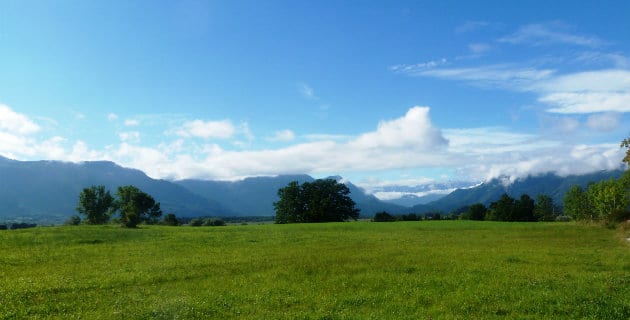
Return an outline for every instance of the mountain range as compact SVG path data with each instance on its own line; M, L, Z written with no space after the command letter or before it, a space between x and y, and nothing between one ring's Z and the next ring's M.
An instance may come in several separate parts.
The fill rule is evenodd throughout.
M54 161L18 161L0 157L0 221L34 221L42 223L61 223L76 212L78 197L82 189L94 185L103 185L114 194L118 186L133 185L153 196L160 203L164 213L174 213L180 217L219 216L274 216L273 202L277 201L277 190L292 181L309 182L315 179L308 175L283 175L272 177L253 177L238 181L183 180L173 181L154 179L139 170L122 167L112 162L100 161L73 163ZM478 202L487 204L498 199L504 191L514 197L526 193L533 197L539 194L551 195L557 203L561 203L562 196L572 184L585 186L587 183L620 176L622 171L604 171L587 175L563 177L551 174L517 180L508 186L500 180L493 180L471 188L460 188L447 195L428 203L415 205L411 198L407 206L383 201L353 184L337 176L331 178L346 184L363 217L372 217L376 212L385 211L395 214L412 213L424 213L433 211L450 212L460 207Z

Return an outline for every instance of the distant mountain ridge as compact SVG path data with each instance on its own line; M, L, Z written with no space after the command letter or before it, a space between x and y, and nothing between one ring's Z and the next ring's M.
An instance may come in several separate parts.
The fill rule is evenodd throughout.
M212 216L274 216L273 202L277 201L277 190L292 181L305 182L315 180L307 175L283 175L275 177L255 177L233 182L192 180L172 181L152 179L140 170L121 167L113 162L101 161L74 163L55 161L17 161L0 157L0 220L31 220L58 223L77 213L75 209L81 189L94 185L103 185L114 194L118 186L133 185L153 196L161 205L163 212L176 214L181 217ZM373 196L365 194L362 189L348 183L353 198L361 210L363 216L371 216L378 211L401 212L402 207L382 202Z
M83 188L93 185L103 185L114 194L118 186L133 185L150 194L161 203L164 213L173 213L181 217L212 216L270 216L274 214L273 202L277 201L277 190L292 181L309 182L315 180L309 175L284 175L273 177L255 177L233 182L196 180L166 181L151 178L139 170L122 167L112 162L104 161L73 163L54 161L18 161L0 157L0 220L44 221L51 223L60 223L75 213L79 194ZM497 200L504 191L516 198L525 192L534 198L539 194L551 195L557 204L561 203L564 194L573 183L584 186L588 183L621 176L622 170L600 172L586 175L563 177L551 174L517 180L507 188L500 180L493 180L471 188L459 189L431 203L407 207L382 201L353 184L337 176L331 178L346 184L363 217L372 217L376 212L385 211L393 214L422 213L437 211L448 213L461 207L479 202L486 204Z
M477 203L482 203L487 206L492 202L498 200L501 195L505 193L514 198L518 198L523 194L527 194L534 199L540 194L548 195L553 198L555 204L560 205L565 194L573 184L585 187L590 183L620 177L624 171L620 170L613 170L611 171L603 171L582 175L572 175L563 177L550 173L518 179L510 184L506 184L502 178L493 179L472 188L458 189L447 195L435 201L422 205L417 205L411 208L415 212L420 213L434 211L451 212L461 207Z

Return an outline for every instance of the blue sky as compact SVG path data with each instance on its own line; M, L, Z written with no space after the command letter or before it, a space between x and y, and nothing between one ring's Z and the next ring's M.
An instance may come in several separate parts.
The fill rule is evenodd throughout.
M0 1L0 156L22 160L47 159L69 161L108 160L139 169L156 178L236 179L248 176L305 173L318 177L339 174L372 191L387 185L408 185L453 180L478 181L500 176L517 177L549 171L567 174L617 168L622 157L619 142L630 134L630 1L141 1L8 1Z

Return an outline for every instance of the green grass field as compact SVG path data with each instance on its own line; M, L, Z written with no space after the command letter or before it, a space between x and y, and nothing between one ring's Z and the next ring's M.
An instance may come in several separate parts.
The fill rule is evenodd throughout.
M379 223L364 222L291 225L261 225L214 227L143 227L136 230L110 226L48 227L0 232L0 319L40 318L125 319L200 319L204 318L289 319L630 319L630 247L617 231L597 226L578 225L571 223L509 223L454 221Z

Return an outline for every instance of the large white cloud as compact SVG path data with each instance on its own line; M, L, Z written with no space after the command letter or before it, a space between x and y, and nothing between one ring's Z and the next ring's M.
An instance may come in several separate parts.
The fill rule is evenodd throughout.
M21 135L25 135L32 134L38 132L41 128L28 117L25 115L18 113L14 111L6 105L0 104L0 130L8 133Z
M371 131L351 136L308 135L299 138L289 130L293 144L276 149L228 149L224 146L195 138L207 136L203 131L192 134L194 126L177 126L176 129L188 128L190 132L173 137L174 128L165 130L164 140L156 145L142 145L140 140L141 130L121 133L111 132L112 139L119 141L100 149L91 148L87 141L75 141L59 136L39 138L32 134L38 126L26 116L10 111L30 129L21 131L29 134L14 134L3 127L0 131L0 154L20 160L45 159L70 161L111 160L124 166L141 169L154 178L180 179L187 178L218 179L235 179L251 176L296 173L325 174L338 174L385 172L423 168L446 168L460 173L459 179L483 180L506 175L512 179L532 174L555 171L561 174L580 173L619 167L622 152L616 144L582 145L575 147L561 140L550 140L535 134L514 132L509 129L500 127L450 129L441 130L432 124L429 107L413 107L400 117L382 121ZM614 114L602 114L591 120L594 127ZM244 124L235 130L246 136L250 129ZM201 127L208 122L201 121ZM226 141L228 146L234 141Z

